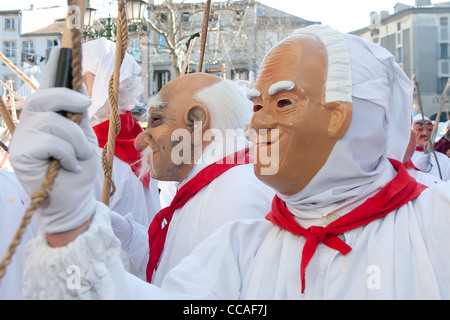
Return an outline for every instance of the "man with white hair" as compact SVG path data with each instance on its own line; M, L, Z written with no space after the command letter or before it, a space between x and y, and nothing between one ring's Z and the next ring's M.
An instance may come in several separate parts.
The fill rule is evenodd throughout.
M226 81L211 75L199 73L184 76L173 80L166 84L156 96L152 97L149 103L148 128L135 139L135 147L142 152L142 168L144 173L149 171L153 179L178 182L177 191L169 207L163 209L154 219L148 230L148 241L141 228L128 229L125 237L120 237L123 243L130 243L127 250L132 260L136 262L135 270L140 270L137 274L143 279L143 273L148 281L159 285L167 272L194 248L199 243L208 237L213 230L227 222L239 219L264 218L264 210L270 207L273 191L256 179L252 169L249 141L245 138L244 131L251 118L251 106L246 99L243 90L231 81ZM240 211L241 206L249 209Z
M111 233L102 223L108 210L85 210L85 223L70 223L74 231L55 250L43 245L55 238L50 234L33 242L29 264L34 266L50 257L59 263L50 276L44 268L35 277L27 276L29 286L25 292L30 297L46 297L55 292L57 297L72 297L81 292L104 297L102 289L131 298L268 299L391 299L450 298L449 252L445 244L450 242L449 185L445 183L428 188L411 178L401 163L410 137L409 111L412 104L412 84L390 54L384 49L351 35L344 35L325 26L312 26L298 31L275 46L265 57L249 97L253 101L255 114L250 125L256 132L255 174L265 183L275 189L276 195L266 220L242 220L227 224L217 230L167 274L159 287L145 283L122 272L110 250L115 246L109 245L91 255L92 260L82 266L90 270L95 262L103 264L108 276L96 280L91 277L77 290L69 292L64 277L66 263L84 263L71 258L71 250L96 240L94 230ZM269 153L280 160L278 168L273 170L260 158ZM55 213L65 221L74 221L71 210ZM83 150L76 149L80 154L79 166L89 166L83 159ZM50 208L42 213L50 221L54 211ZM25 170L27 164L17 164ZM272 153L278 146L279 152Z
M434 176L439 178L444 181L448 181L450 178L450 159L445 155L438 151L433 150L429 150L428 145L433 128L433 122L427 117L420 114L414 116L412 127L416 133L417 139L417 146L415 151L411 158L412 163L419 169Z

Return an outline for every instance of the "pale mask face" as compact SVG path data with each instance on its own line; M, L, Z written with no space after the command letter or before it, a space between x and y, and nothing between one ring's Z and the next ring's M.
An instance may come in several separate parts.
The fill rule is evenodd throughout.
M429 141L428 136L432 134L431 133L433 129L433 125L431 121L429 120L425 120L425 122L422 120L418 120L414 122L413 127L414 131L416 132L417 140L417 146L421 147L422 148L424 147L425 143ZM427 133L428 130L428 135Z
M334 118L332 111L337 103L325 104L325 88L328 60L325 46L317 37L310 35L299 35L290 38L272 50L266 57L262 64L255 83L255 90L248 94L254 105L255 114L252 120L250 127L253 131L260 132L256 146L255 173L259 179L282 194L291 195L295 194L302 190L316 174L326 161L339 136L330 133L330 124ZM278 168L268 174L263 159L266 154L274 154L278 163Z
M187 139L175 139L176 132L185 132L189 134L193 133L194 121L200 121L203 125L203 131L209 129L210 121L207 107L191 98L197 90L212 84L215 79L203 74L196 75L194 74L181 77L171 81L162 88L157 97L150 102L148 126L144 132L140 134L135 140L135 148L140 151L146 150L143 161L147 161L150 167L150 174L152 178L163 181L183 181L195 162L191 154L185 155L189 161L181 162L175 161L180 155L179 153L188 150L193 151L193 147L180 148L179 143L189 144L194 142ZM196 110L195 116L192 116L193 110ZM190 118L197 116L199 118L192 119Z

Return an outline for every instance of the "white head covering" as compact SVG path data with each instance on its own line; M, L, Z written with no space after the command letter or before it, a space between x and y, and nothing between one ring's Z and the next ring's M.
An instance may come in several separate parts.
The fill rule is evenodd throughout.
M351 75L351 98L353 106L353 112L351 124L346 134L335 145L326 163L306 187L297 194L292 196L279 195L289 206L302 210L315 209L340 202L360 195L365 192L384 170L388 164L387 157L402 161L410 138L412 105L413 101L413 84L396 62L393 56L385 49L356 36L340 33L326 26L320 25L298 30L293 33L312 33L321 38L325 45L330 48L330 43L337 42L346 46L349 54L347 60L342 54L339 58L347 61L340 61L341 67L346 64L352 73L340 72L343 79L333 79L333 90L344 92L340 95L335 96L334 101L346 101L349 80L346 76ZM329 64L336 60L330 57ZM329 66L329 70L333 70L333 65ZM328 51L329 56L334 54Z
M414 122L418 121L427 120L431 121L428 117L424 116L421 115L423 114L418 114L414 116L413 119L412 123L414 124Z
M82 63L83 74L87 72L92 72L95 76L92 93L92 103L88 110L92 125L97 124L109 119L110 106L108 96L109 81L114 70L115 52L115 43L104 38L100 38L83 44L82 51L83 52ZM123 61L120 71L119 100L118 105L118 113L122 114L132 109L136 106L143 105L138 100L144 91L141 82L141 78L137 75L141 72L141 68L130 54L126 54Z

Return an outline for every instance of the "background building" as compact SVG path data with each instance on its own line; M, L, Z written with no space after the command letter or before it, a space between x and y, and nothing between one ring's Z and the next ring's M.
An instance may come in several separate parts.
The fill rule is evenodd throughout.
M39 37L29 36L30 32L43 28L58 19L66 17L67 9L63 7L59 7L37 8L33 6L31 8L19 10L0 11L0 38L1 52L22 71L28 76L39 81L41 77L41 67L44 67L48 51L56 44L54 41L60 39L57 34L52 34L47 37L44 34ZM30 92L30 88L11 71L4 63L0 63L0 80L5 83L11 81L16 91L26 98Z
M202 71L219 75L229 79L249 80L251 72L256 73L260 63L268 50L275 44L295 29L319 22L309 21L275 9L252 0L242 1L212 1L207 41ZM167 82L184 72L197 72L199 68L200 52L200 34L202 27L205 3L174 3L170 1L165 1L161 5L148 4L148 17L146 23L149 43L145 44L141 41L140 47L147 46L148 75L147 90L149 94L154 94ZM192 53L188 56L189 40L193 41Z
M386 11L371 14L371 25L365 28L351 32L352 33L382 46L389 50L396 58L397 62L402 66L405 72L411 79L415 76L419 84L422 104L425 115L432 117L439 111L442 93L450 76L450 57L449 48L450 38L449 31L450 9L450 2L431 4L431 0L416 0L415 7L399 3L394 6L394 13L390 14ZM444 111L449 111L450 103L447 98Z
M142 79L145 91L141 100L145 103L150 96L158 92L164 84L183 73L199 72L200 46L205 3L174 2L170 0L161 1L156 5L151 1L134 1L145 5L144 16L135 20L128 11L129 39L128 51L142 67ZM202 71L230 79L249 80L252 73L256 74L260 63L268 50L280 40L296 29L320 22L309 21L275 9L253 0L224 1L212 1L207 40ZM2 44L2 52L17 66L39 82L50 50L61 41L67 7L33 8L22 10L0 11L0 37ZM103 37L115 41L116 19L112 8L110 17L99 17L84 29L84 42ZM25 97L31 92L14 73L5 66L0 66L0 79L13 81L15 89ZM88 7L92 7L93 2L89 2Z

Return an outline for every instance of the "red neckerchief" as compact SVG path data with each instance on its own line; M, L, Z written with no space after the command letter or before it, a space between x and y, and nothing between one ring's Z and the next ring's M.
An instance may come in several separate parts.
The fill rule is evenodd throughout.
M398 171L396 177L383 188L374 196L368 199L360 206L325 227L313 226L307 229L300 226L286 207L286 204L276 195L273 201L271 211L265 218L283 229L297 235L302 236L306 239L303 249L300 269L302 285L302 293L304 293L305 287L305 270L310 260L314 254L318 245L322 242L329 247L338 251L344 255L350 252L352 248L337 236L350 230L367 224L386 215L418 197L427 187L419 183L409 175L405 167L398 161L394 160L390 160L395 169Z
M417 146L416 148L416 152L417 151L423 152L425 150L421 147Z
M408 161L404 163L405 168L411 168L417 171L423 171L419 169L413 164L412 160L408 160Z
M132 116L131 110L125 113L120 115L121 127L120 133L116 136L114 155L129 165L136 176L139 177L140 173L140 161L141 154L134 146L134 141L137 135L143 131L142 127L140 125ZM98 139L98 144L100 148L104 148L108 140L109 128L109 120L108 120L93 127L95 133ZM149 189L150 175L146 174L141 180L145 187Z
M148 229L149 241L149 252L150 254L146 272L147 276L147 281L151 282L153 273L157 268L160 257L163 250L168 229L174 213L178 209L184 206L184 204L199 192L202 188L206 186L215 179L230 169L238 165L247 164L252 162L252 158L249 154L249 149L245 149L229 156L207 167L201 171L178 190L169 206L159 211L152 221Z

